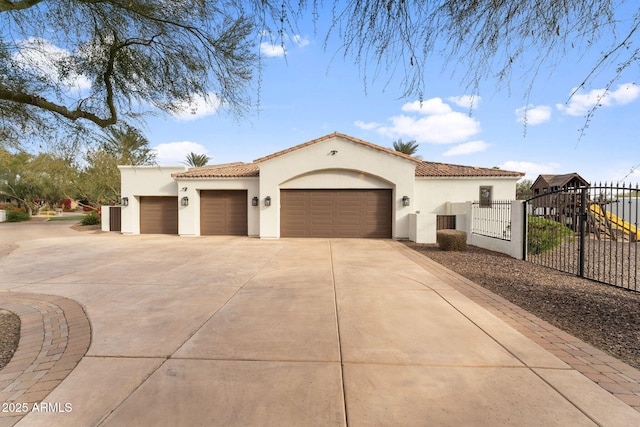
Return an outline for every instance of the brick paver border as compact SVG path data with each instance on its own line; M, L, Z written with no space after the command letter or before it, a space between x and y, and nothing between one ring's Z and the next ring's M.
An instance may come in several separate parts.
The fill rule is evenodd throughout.
M556 356L561 360L636 410L640 413L640 371L567 333L503 298L439 264L399 242L392 243L408 257L435 275L440 279L514 328Z
M58 296L11 292L0 292L0 307L10 311L19 316L21 322L20 339L18 347L11 360L0 372L0 403L6 411L0 412L0 426L11 426L15 424L45 398L75 367L86 353L91 341L91 328L89 320L82 306L73 300Z

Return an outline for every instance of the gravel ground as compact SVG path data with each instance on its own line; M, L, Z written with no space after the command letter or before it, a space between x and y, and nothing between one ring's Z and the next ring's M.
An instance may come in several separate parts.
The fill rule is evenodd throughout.
M481 286L499 295L542 319L636 368L640 369L640 293L633 292L598 283L510 257L502 254L471 246L464 252L443 252L435 245L427 245L407 243L408 246Z
M4 367L11 359L18 345L20 334L20 320L18 316L6 310L0 309L0 369Z

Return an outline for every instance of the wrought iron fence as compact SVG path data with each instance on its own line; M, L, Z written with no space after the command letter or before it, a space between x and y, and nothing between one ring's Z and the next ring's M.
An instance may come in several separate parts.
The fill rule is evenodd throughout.
M532 262L600 282L639 292L638 279L640 265L638 261L638 252L639 188L624 185L600 184L587 187L564 189L537 196L527 201L527 259Z
M489 204L477 201L472 203L472 219L471 232L474 234L510 241L511 239L511 201L493 201Z

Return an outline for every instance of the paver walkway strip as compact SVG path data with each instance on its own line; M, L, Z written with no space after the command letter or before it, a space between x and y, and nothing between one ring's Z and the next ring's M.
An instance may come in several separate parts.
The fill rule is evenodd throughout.
M75 367L86 353L91 341L91 326L83 308L73 300L58 296L9 292L0 292L1 306L19 316L21 322L20 341L12 360L0 372L0 402L7 407L0 412L0 426L12 426L30 412L36 410L46 397ZM51 403L55 406L58 402L45 402L46 406ZM66 410L62 407L55 410Z

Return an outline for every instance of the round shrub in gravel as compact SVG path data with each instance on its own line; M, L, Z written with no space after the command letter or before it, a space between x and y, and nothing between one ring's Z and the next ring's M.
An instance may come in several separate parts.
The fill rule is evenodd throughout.
M444 251L462 251L466 250L467 233L461 230L437 230L437 237L436 241L440 249Z

